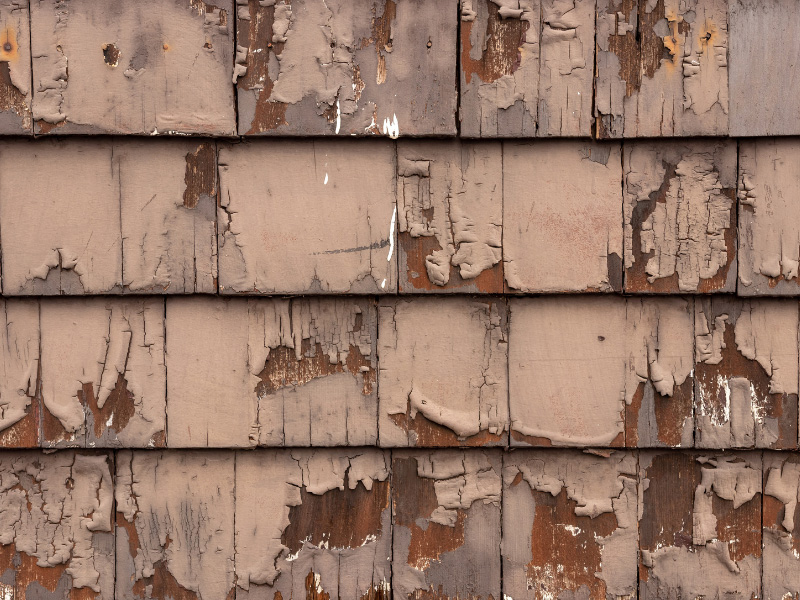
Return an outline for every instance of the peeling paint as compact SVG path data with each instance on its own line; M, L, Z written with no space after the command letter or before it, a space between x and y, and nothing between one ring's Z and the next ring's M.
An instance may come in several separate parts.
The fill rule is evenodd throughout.
M500 529L501 467L500 454L490 451L435 450L428 452L394 452L392 462L392 502L394 519L393 540L393 585L395 593L402 597L430 597L445 600L460 598L500 598Z
M174 447L324 446L376 444L377 435L376 367L375 346L377 338L375 308L368 300L321 298L289 300L271 299L244 300L194 297L171 299L167 304L167 320L174 340L168 347L167 366L180 364L181 368L169 371L168 394L169 446Z
M566 3L555 0L475 0L461 4L461 133L466 137L503 137L588 136L591 128L592 66L594 62L594 2L581 0Z
M213 142L198 142L175 140L152 142L127 140L114 146L114 157L119 163L122 243L123 283L125 291L136 293L215 293L217 289L217 254L216 221L217 185L216 153Z
M164 308L161 299L132 300L94 298L76 299L42 300L41 325L42 399L45 411L44 443L48 445L75 444L82 447L147 447L151 445L163 445L166 426L166 378L164 352Z
M398 174L400 293L459 291L498 293L503 292L502 269L502 155L500 145L441 142L401 142L398 146Z
M290 598L364 598L368 600L388 600L391 580L391 519L388 453L375 449L352 452L332 449L242 453L237 456L236 564L237 582L237 598L257 599ZM263 480L276 482L270 494L263 495Z
M117 597L191 600L232 599L234 587L234 452L203 453L130 451L124 450L117 453L115 498L116 510Z
M9 295L92 294L119 292L122 278L122 248L119 200L120 195L118 165L113 161L112 143L107 140L72 140L68 141L34 143L6 141L0 147L0 232L3 243L3 292ZM41 175L52 171L54 165L71 175L67 178Z
M239 53L238 103L240 131L247 134L308 135L382 135L395 138L400 134L399 123L403 124L403 135L453 135L455 131L456 87L450 72L456 61L456 23L447 17L456 11L456 0L435 4L418 0L357 0L283 0L272 2L241 2L238 13Z
M713 298L697 301L695 315L696 355L696 403L697 423L696 446L709 448L751 447L785 449L797 448L798 437L798 350L797 346L798 314L796 305L760 300L733 300Z
M601 138L718 135L728 135L728 0L694 1L680 3L668 0L597 0L597 57L594 111L596 135Z
M658 454L642 452L640 456L641 511L639 520L640 538L640 570L639 593L641 598L704 597L721 597L750 598L761 597L761 453L740 453L735 456L712 456L687 453Z
M0 458L0 477L2 481L0 498L0 573L14 573L9 589L12 598L32 599L42 592L42 597L62 598L66 597L109 600L114 599L114 578L113 537L111 531L113 495L109 456L101 454L87 454L66 451L54 454L45 454L29 452L5 452Z
M0 133L5 134L30 134L32 125L31 112L31 83L30 32L30 19L28 3L23 0L4 0L0 5Z
M739 251L739 294L747 296L762 295L795 295L798 289L798 266L800 262L800 231L795 218L795 195L800 188L797 173L797 164L800 157L800 147L795 141L788 138L740 142L738 198L740 205Z
M506 381L507 343L507 324L504 304L494 300L483 301L455 297L445 305L431 298L416 298L410 301L384 301L379 306L380 412L379 423L381 445L385 447L412 446L493 445L505 443L507 426L507 385ZM455 348L459 348L457 361L452 360Z
M625 291L632 292L677 293L682 292L731 292L735 290L736 261L736 209L735 196L736 144L732 142L695 142L675 144L637 142L626 146L624 161Z
M569 593L594 600L635 597L637 588L637 500L636 457L628 453L613 452L607 457L581 455L568 451L521 451L506 458L503 471L504 494L503 509L503 567L504 589L516 598L535 599L569 597Z
M4 327L0 327L0 406L0 448L19 447L35 447L39 445L39 425L41 409L41 400L39 396L40 375L39 366L40 349L39 340L39 307L37 301L2 300L2 312L4 319Z
M111 0L73 0L68 4L55 0L32 3L31 10L34 88L32 110L37 133L112 133L139 134L161 132L227 135L236 134L234 98L231 82L233 75L234 31L227 19L233 7L233 0L215 0L218 6L199 1L177 3L170 0L160 0L148 6L137 3L119 5Z

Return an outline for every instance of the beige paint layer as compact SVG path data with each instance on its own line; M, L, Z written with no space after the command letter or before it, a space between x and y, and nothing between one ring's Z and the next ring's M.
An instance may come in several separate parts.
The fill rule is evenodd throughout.
M437 247L424 256L424 271L418 272L420 259L411 255L405 243L400 243L399 274L401 292L458 290L502 292L500 285L490 289L478 277L500 263L502 258L502 151L500 143L478 144L439 141L423 142L399 141L397 150L398 234L406 233L414 240L432 237ZM448 286L455 270L463 283Z
M230 299L194 297L170 299L167 304L168 338L168 447L206 447L374 445L377 438L377 405L374 381L375 371L376 316L374 307L367 301L322 298L290 300L268 299Z
M408 425L409 420L419 416L452 432L459 441L480 434L491 434L498 441L504 439L508 421L507 396L507 364L508 342L505 304L496 300L474 300L467 298L451 298L445 303L429 298L416 298L412 300L384 301L379 305L379 359L380 445L386 447L424 445L418 439L419 434Z
M234 588L234 532L235 472L233 452L153 452L124 450L117 454L114 496L117 511L116 542L117 571L116 584L116 597L130 598L138 595L151 596L154 574L169 595L177 593L192 594L199 600L227 599ZM170 589L170 578L174 586Z
M126 291L140 293L215 293L217 272L216 210L217 190L215 143L178 140L142 141L127 139L114 144L114 155L119 164L123 265L123 283Z
M21 421L30 411L31 406L38 389L40 346L39 323L39 305L37 301L17 300L0 301L4 326L0 328L0 433Z
M372 142L356 145L339 141L285 141L279 142L257 142L220 147L221 196L218 220L220 291L226 293L388 293L396 291L396 222L394 148L390 143Z
M619 223L622 207L620 146L616 144L589 145L558 141L531 143L509 142L504 144L503 171L503 257L507 290L525 292L579 292L620 290L621 283L622 231Z
M236 133L233 85L233 0L216 0L214 5L198 0L155 0L151 2L118 3L111 0L76 0L66 3L55 0L38 0L31 5L34 92L33 112L37 133L114 133L133 134L182 133L232 135Z
M338 598L365 598L389 592L391 584L391 511L387 486L390 475L390 453L374 449L351 451L327 449L241 452L236 457L236 552L237 599L270 600L276 597L297 598L307 597L310 579L312 591ZM304 503L326 510L326 502L341 507L333 520L292 523L303 510ZM264 481L274 482L265 494ZM291 536L298 533L306 536L301 541ZM383 510L373 510L373 505L384 506ZM346 506L342 498L353 499ZM310 525L309 529L298 529Z
M45 299L41 301L41 348L42 382L41 392L44 408L56 418L64 430L61 439L46 439L47 445L65 441L88 447L151 447L163 438L166 427L166 377L164 351L165 333L163 300L157 297L139 300L115 298ZM118 388L120 377L125 383L121 394Z
M739 252L739 279L738 294L743 295L797 295L800 290L798 286L798 267L800 263L800 210L796 201L800 195L800 143L790 138L744 141L740 142L738 195L740 206Z
M122 278L122 250L120 225L118 164L113 160L112 141L105 139L59 141L34 143L7 141L0 144L0 234L3 246L3 291L5 295L95 294L119 291Z

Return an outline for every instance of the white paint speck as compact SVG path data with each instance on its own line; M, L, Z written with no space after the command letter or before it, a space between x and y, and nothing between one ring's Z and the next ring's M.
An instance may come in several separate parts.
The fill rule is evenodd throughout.
M106 427L111 427L113 420L113 413L108 419L106 423Z
M393 118L391 121L387 116L384 120L382 131L384 135L388 135L392 139L396 139L399 135L399 125L397 119L396 114L393 114Z
M336 126L335 133L338 134L340 130L341 120L340 103L339 99L337 99L336 106Z
M324 185L327 185L329 177L328 178L328 173L326 173L324 179Z
M397 211L397 207L395 206L392 217L390 227L390 234L389 238L390 248L387 258L387 262L390 261L393 255L394 247L394 232L396 224Z
M315 573L314 576L314 581L316 588L317 594L322 594L323 590L321 586L321 579L320 575Z
M15 596L14 590L12 586L6 584L0 583L0 600L14 600Z
M390 262L393 255L394 249L394 234L396 223L397 211L397 207L395 206L392 217L390 226L390 230L389 241L390 247L387 258L387 262ZM386 278L384 278L381 284L381 288L385 290Z
M721 375L717 375L717 380L718 386L724 387L725 392L725 396L724 419L722 423L715 423L715 425L721 425L730 422L731 403L731 399L730 388L729 383L727 379Z

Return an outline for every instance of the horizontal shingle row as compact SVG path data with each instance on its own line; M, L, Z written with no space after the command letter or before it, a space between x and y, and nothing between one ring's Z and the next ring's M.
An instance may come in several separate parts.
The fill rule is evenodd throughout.
M2 289L5 296L149 293L295 294L536 293L623 292L644 294L734 292L742 296L799 295L800 228L794 200L800 196L800 139L739 141L731 140L650 141L586 143L575 141L496 142L424 141L258 141L234 144L192 140L75 139L0 143L0 246L2 250Z
M151 0L120 5L112 0L1 0L0 5L0 133L68 134L87 133L239 135L462 135L466 137L598 136L603 137L799 135L797 85L791 77L773 77L775 71L789 71L797 58L798 15L791 0L710 0L700 3L592 0L279 0Z
M569 297L512 298L470 297L379 299L368 297L273 299L194 297L3 299L5 327L1 327L0 447L242 448L259 446L314 447L348 446L415 447L502 446L764 448L798 448L798 302L778 299Z
M32 598L47 590L47 598L229 599L294 598L545 598L566 597L599 598L789 598L800 593L797 516L800 487L800 457L795 453L757 452L714 453L655 451L582 453L576 450L432 450L320 449L316 450L60 452L45 454L21 451L0 453L0 587L8 598Z

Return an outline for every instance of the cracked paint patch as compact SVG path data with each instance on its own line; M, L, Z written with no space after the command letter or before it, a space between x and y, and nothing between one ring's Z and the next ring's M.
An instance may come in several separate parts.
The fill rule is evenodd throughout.
M383 135L393 138L402 135L453 135L456 131L455 117L457 94L451 71L456 62L456 23L449 17L457 11L457 0L434 3L417 0L283 0L276 1L237 0L238 9L237 28L238 38L236 77L240 132L252 135Z
M754 598L761 597L761 518L762 462L760 453L739 453L735 455L704 455L693 453L671 453L641 452L639 460L641 497L639 522L640 540L639 597L645 599L711 597Z
M166 600L173 598L191 600L234 599L234 505L235 483L234 452L155 452L123 450L117 453L116 478L114 497L116 504L116 552L117 562L116 597Z
M375 449L352 451L326 449L322 450L292 450L244 452L237 454L236 477L236 598L251 600L271 600L275 598L360 598L366 600L388 600L391 593L391 556L390 457L388 452ZM269 494L264 494L263 483L266 479L274 483Z
M594 1L561 2L554 0L468 0L461 5L461 134L467 137L506 137L589 136L591 127L592 67L594 60Z
M431 597L444 600L463 598L500 598L501 460L500 452L476 449L469 451L468 450L393 451L392 466L393 546L393 585L395 593L401 597Z
M736 291L736 203L735 199L737 151L735 142L650 143L638 142L626 145L624 161L625 291L649 293L707 293Z
M586 145L560 141L547 141L535 143L509 142L503 146L503 248L504 272L507 292L541 293L621 291L622 275L622 233L619 222L621 210L620 182L622 177L619 144Z
M728 135L728 0L673 2L669 0L597 0L597 56L594 109L596 135L600 138L718 135Z
M171 340L167 355L168 365L180 365L168 377L169 447L207 447L375 445L377 438L376 342L377 338L375 306L368 300L338 298L280 299L230 299L193 297L169 299L167 309Z
M480 144L445 142L399 142L398 153L399 257L400 281L400 293L459 292L502 293L502 153L500 144Z
M396 241L391 225L396 208L394 150L391 144L378 141L353 146L345 141L283 141L277 153L272 145L261 141L220 147L220 202L218 217L220 291L227 294L264 293L395 293L397 286L396 253L388 254ZM323 172L330 175L328 184L323 183ZM302 223L302 230L286 225Z
M0 587L6 598L78 598L96 600L113 600L115 575L112 524L113 496L111 470L112 458L105 454L87 454L67 451L51 454L17 451L0 454L0 568L4 585Z
M517 451L505 458L503 472L503 590L513 598L540 599L575 596L595 600L610 598L635 598L637 587L637 459L632 453L608 452L606 456L582 454L572 451L538 451Z
M798 313L796 304L762 300L739 300L723 298L708 298L697 301L695 311L696 356L696 446L706 448L759 448L792 449L798 446L798 349L797 345Z
M166 378L164 348L164 303L160 298L141 299L91 298L87 299L44 299L41 308L41 356L42 370L41 393L44 410L42 426L43 444L50 446L76 445L82 447L152 447L164 445L166 425Z
M125 134L176 133L231 135L236 133L234 97L231 81L233 76L234 30L230 18L234 0L215 0L217 5L194 0L178 3L168 0L157 0L146 5L139 3L118 4L112 0L76 0L66 5L58 0L44 0L31 6L34 90L32 110L36 133L121 133Z
M506 378L508 335L505 304L496 300L474 300L467 298L452 298L445 304L430 298L416 298L412 300L383 301L379 307L379 356L380 362L379 415L380 444L385 447L410 446L476 446L505 444L507 439L507 387Z

